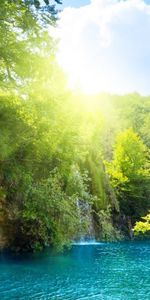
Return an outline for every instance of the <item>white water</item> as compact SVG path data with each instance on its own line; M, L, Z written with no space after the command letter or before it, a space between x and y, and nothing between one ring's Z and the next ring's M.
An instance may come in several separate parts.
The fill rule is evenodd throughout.
M85 241L73 242L72 245L78 245L78 246L82 245L80 246L85 245L85 246L88 245L86 246L93 245L100 245L105 244L101 242L97 242L94 240L88 240L90 241Z
M76 206L77 204L78 213L80 221L81 226L83 222L87 221L88 223L87 232L80 236L79 240L73 242L74 245L90 245L97 244L97 243L95 239L95 232L93 224L93 220L91 211L91 207L90 204L85 202L81 199L77 199Z

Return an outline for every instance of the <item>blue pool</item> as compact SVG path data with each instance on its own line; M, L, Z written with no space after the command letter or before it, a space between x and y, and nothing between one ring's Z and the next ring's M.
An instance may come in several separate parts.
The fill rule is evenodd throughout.
M43 300L85 300L89 299L100 300L150 300L150 241L145 242L133 242L111 243L84 245L74 245L72 249L60 254L55 253L47 250L40 254L28 255L20 256L16 257L9 254L0 254L0 300L26 300L34 299Z

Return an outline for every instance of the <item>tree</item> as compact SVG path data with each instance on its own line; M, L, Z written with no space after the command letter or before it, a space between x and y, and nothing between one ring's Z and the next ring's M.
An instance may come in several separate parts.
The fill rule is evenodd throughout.
M78 197L87 204L91 198L86 182L87 178L77 165L81 156L80 151L80 138L76 122L76 114L71 110L72 104L72 99L68 98L66 94L59 96L48 95L43 99L35 98L25 101L9 93L3 93L0 98L0 125L1 129L0 136L1 140L0 151L0 191L2 191L2 197L1 201L3 214L2 218L5 222L4 228L8 243L10 248L19 251L39 249L47 245L54 245L60 248L67 244L77 235L85 230L86 226L85 221L81 224L76 204Z
M148 156L148 150L136 133L134 133L132 129L128 129L118 135L116 143L114 147L113 159L111 163L106 163L106 168L111 180L112 185L115 189L119 199L121 212L128 216L131 216L134 220L139 217L141 214L145 213L149 206L149 192L150 188L149 183L149 175Z
M56 20L57 12L55 9L55 5L50 5L50 1L45 0L43 6L39 3L42 1L34 0L29 0L23 1L17 0L13 1L7 0L2 0L0 6L0 38L1 42L0 51L0 62L1 66L0 75L0 87L7 89L13 88L18 89L30 83L40 76L39 72L42 64L44 56L54 56L54 44L48 33L47 27L49 23L54 24ZM60 3L62 2L57 0L56 3Z
M139 235L140 233L144 234L148 232L150 232L150 213L148 214L144 217L142 217L143 221L140 221L136 222L136 223L133 229L135 235Z

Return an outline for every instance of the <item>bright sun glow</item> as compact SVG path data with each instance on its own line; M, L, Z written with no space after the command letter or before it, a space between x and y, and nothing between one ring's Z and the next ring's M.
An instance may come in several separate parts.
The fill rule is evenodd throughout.
M70 57L66 56L66 54L61 52L57 54L57 58L59 63L66 74L68 81L68 88L75 91L79 91L85 94L89 95L96 94L100 92L106 92L111 93L115 92L115 88L117 84L116 79L115 72L115 68L110 68L109 64L105 61L105 66L102 67L103 71L101 72L95 68L95 65L91 66L91 68L87 65L85 64L84 60L81 60L80 57L81 53L79 48L75 53L72 52ZM120 77L120 84L123 84L123 79L122 81ZM80 65L79 63L78 61L80 61ZM122 93L121 90L120 93ZM74 56L74 61L73 59Z
M57 28L54 31L54 36L59 38L57 59L68 78L68 87L74 90L79 90L87 94L91 94L101 92L116 93L118 94L131 93L136 91L142 94L150 94L150 88L149 82L150 72L149 58L150 48L149 40L150 32L150 6L142 0L112 1L114 0L91 0L91 4L78 8L65 8L60 15Z

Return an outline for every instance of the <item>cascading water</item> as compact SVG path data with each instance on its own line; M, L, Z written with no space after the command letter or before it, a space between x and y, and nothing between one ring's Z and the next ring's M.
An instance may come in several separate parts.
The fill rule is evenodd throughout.
M86 202L81 199L77 199L76 205L77 205L78 214L80 222L81 228L83 224L86 223L86 231L83 232L85 233L81 233L77 241L72 244L88 245L90 244L94 244L96 243L95 236L95 232L93 223L93 219L91 211L91 205L87 202Z

